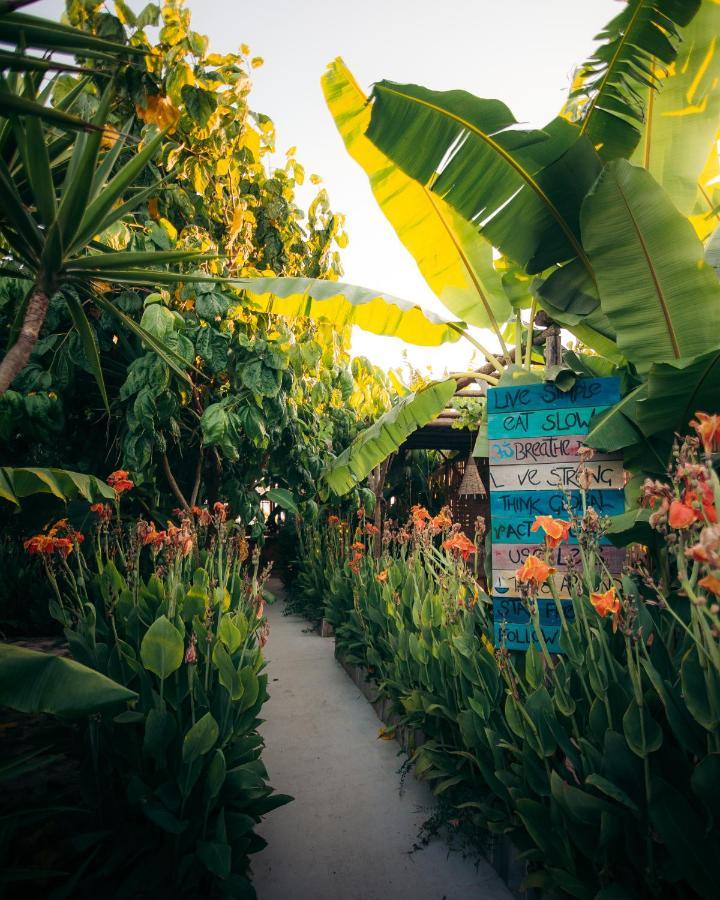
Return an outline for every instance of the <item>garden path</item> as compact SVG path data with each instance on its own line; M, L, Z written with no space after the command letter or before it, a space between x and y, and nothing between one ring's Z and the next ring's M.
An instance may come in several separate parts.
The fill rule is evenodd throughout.
M506 900L513 897L491 867L483 861L479 866L455 853L449 855L443 841L435 840L425 849L409 855L419 829L433 805L428 788L409 776L400 795L398 745L393 741L378 740L379 721L369 703L334 658L334 642L309 631L307 622L299 616L284 616L282 601L266 609L271 629L267 649L270 700L262 710L266 721L261 729L267 745L263 756L273 788L296 797L291 804L269 814L257 831L269 842L266 849L253 858L254 882L260 900L434 900Z

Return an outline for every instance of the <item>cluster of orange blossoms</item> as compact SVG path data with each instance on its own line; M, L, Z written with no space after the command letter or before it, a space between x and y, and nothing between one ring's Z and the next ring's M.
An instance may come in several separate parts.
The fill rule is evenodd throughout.
M681 499L675 499L670 504L668 514L668 523L671 528L682 530L688 528L696 522L708 522L714 524L718 521L714 498L714 491L709 483L698 480L696 490L687 487L683 492Z
M366 534L373 536L379 534L380 529L370 522L365 525Z
M34 555L50 556L54 554L66 559L74 549L75 544L81 544L84 540L84 535L70 527L67 519L61 519L45 534L37 534L25 541L23 546L29 554Z
M120 494L133 488L135 483L129 479L129 473L124 470L116 470L109 475L106 482L112 487L113 487L117 494Z
M516 572L515 576L518 582L529 584L535 590L557 571L547 562L534 555L530 555ZM532 533L541 529L545 532L545 543L548 548L555 549L563 543L568 540L571 526L569 522L555 519L550 516L536 516L535 521L531 527ZM603 592L591 592L590 597L590 603L602 618L609 615L616 616L620 613L620 599L614 586Z
M455 556L461 556L465 562L470 556L476 552L476 547L473 541L469 540L465 534L458 532L446 540L442 543L442 548L453 553Z
M99 502L90 506L90 511L97 516L101 523L106 523L110 521L112 517L112 507L108 504L106 504Z

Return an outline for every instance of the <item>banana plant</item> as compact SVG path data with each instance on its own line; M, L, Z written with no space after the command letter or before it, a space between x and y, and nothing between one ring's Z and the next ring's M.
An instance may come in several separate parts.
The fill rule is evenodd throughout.
M455 393L457 386L456 379L450 378L440 382L433 382L416 391L401 398L392 408L356 437L354 441L341 453L337 456L323 474L323 493L327 494L329 489L337 495L342 496L354 488L369 475L372 470L400 447L410 434L436 417Z

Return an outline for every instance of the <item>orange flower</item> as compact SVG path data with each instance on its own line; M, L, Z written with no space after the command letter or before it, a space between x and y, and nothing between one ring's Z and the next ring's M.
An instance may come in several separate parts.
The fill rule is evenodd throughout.
M357 510L357 514L358 518L363 519L365 516L365 510L362 506Z
M360 553L364 553L366 549L364 543L357 541L351 545L350 549Z
M431 519L430 514L426 508L419 504L412 505L411 512L412 518L417 521L427 521Z
M534 555L530 555L523 564L516 572L515 577L519 582L531 582L538 585L545 583L550 575L557 571L547 563Z
M354 574L359 574L360 564L363 558L361 554L355 554L352 558L348 563L349 567Z
M27 552L32 555L49 555L53 553L54 549L54 540L48 535L37 534L24 542L24 547Z
M129 473L124 470L116 470L109 475L106 482L119 494L131 489L134 487L134 482L128 478Z
M694 429L701 440L706 453L712 453L720 444L720 415L710 415L704 412L695 412L696 418L689 423Z
M376 580L381 583L387 582L388 578L388 570L383 570L376 575Z
M99 502L90 506L90 511L96 515L101 522L108 522L112 516L112 508L107 504Z
M605 617L609 615L617 615L620 610L620 601L615 587L613 586L603 593L599 592L592 592L590 595L590 601L594 609L601 617Z
M541 515L535 517L535 521L531 527L531 531L534 532L541 528L545 531L545 541L547 546L554 549L568 539L570 531L570 523L563 520L555 519L551 516Z
M442 530L452 526L452 520L443 510L429 521L432 527L438 530Z
M476 548L474 542L470 541L464 533L458 532L442 543L442 548L453 553L457 556L461 556L466 562L470 555L476 552Z
M153 527L143 533L142 540L143 545L151 545L153 549L157 551L162 548L167 541L168 536L166 530L158 531Z
M708 590L717 596L720 596L720 578L713 575L707 575L698 582L699 586Z
M701 495L700 498L695 490L685 490L683 497L683 501L686 505L691 506L696 516L696 520L701 521L705 518L709 522L713 524L717 523L717 513L714 503L714 492L711 486L706 482L698 480L697 485Z
M673 500L670 506L668 520L670 527L677 529L686 529L697 520L697 516L696 511L686 504L679 500Z
M220 501L216 501L213 505L213 511L219 522L226 522L229 512L229 503L224 503Z
M338 525L340 522L339 516L331 515L327 519L328 525Z
M367 523L365 527L366 532L370 535L375 535L379 533L380 529L373 524Z

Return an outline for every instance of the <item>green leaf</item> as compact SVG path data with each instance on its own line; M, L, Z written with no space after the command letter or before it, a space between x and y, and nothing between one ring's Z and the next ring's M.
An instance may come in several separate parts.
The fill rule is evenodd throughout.
M78 717L92 714L117 704L136 699L137 694L106 676L71 659L43 653L12 645L0 644L0 704L30 714L46 713L66 717Z
M72 288L63 292L63 297L70 312L73 323L80 336L85 355L98 385L105 408L109 414L109 402L105 385L95 332L90 325L81 303Z
M636 813L640 812L637 806L623 789L606 778L596 773L592 773L586 779L586 784L595 787L607 796Z
M636 406L637 421L644 434L650 436L663 431L686 433L689 422L696 411L715 409L720 391L720 346L711 351L693 358L652 365L648 375L646 398L639 401Z
M197 856L209 871L221 879L225 879L229 876L231 869L231 848L228 844L213 842L199 841L196 846Z
M166 678L181 666L184 654L184 644L183 637L164 614L153 622L143 638L140 650L141 659L145 668L152 672L162 679Z
M641 706L633 699L630 703L623 717L623 730L628 745L635 754L642 758L653 752L657 751L663 744L663 733L661 728L653 718L645 705Z
M400 399L395 406L357 436L346 450L339 454L323 473L322 478L330 489L340 496L346 494L366 478L372 469L400 447L411 433L436 417L456 391L458 385L453 378L442 382L434 382L419 390Z
M653 91L663 84L660 78L664 66L670 66L676 58L679 41L678 27L689 23L700 7L700 0L629 0L622 12L612 20L598 37L601 43L581 71L584 76L581 84L571 95L570 100L581 103L582 114L580 118L582 130L592 141L603 158L629 157L638 142L645 117L646 86Z
M211 713L207 712L192 726L183 739L182 756L184 764L191 764L201 756L209 752L215 744L219 735L219 727Z
M285 509L289 511L295 515L299 515L299 508L292 492L283 488L272 488L266 492L265 497Z
M218 671L219 682L225 687L233 701L239 700L243 695L244 689L243 682L240 675L236 669L228 652L223 644L217 641L213 649L212 656L212 660Z
M589 140L580 135L579 128L558 117L541 130L518 130L516 120L504 102L478 98L464 91L434 91L415 85L381 81L373 86L371 122L366 134L370 141L408 175L440 197L469 222L479 223L478 230L489 243L533 275L555 264L577 257L589 268L579 237L578 216L581 202L599 172L599 161Z
M217 107L218 100L215 94L202 88L192 85L185 84L181 90L181 96L186 108L188 114L200 128L204 128Z
M19 499L38 493L49 493L65 502L81 496L90 503L106 500L113 500L117 494L109 485L93 476L68 470L51 468L46 469L21 467L15 468L5 467L0 470L0 496L19 506Z
M652 364L708 352L716 343L720 327L720 283L703 258L703 248L687 219L679 213L662 189L646 171L622 159L607 165L583 204L581 217L583 242L595 270L602 309L616 331L618 348L642 372L647 372Z

